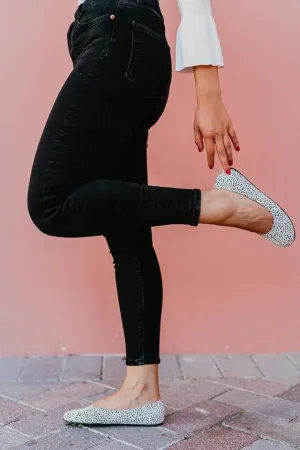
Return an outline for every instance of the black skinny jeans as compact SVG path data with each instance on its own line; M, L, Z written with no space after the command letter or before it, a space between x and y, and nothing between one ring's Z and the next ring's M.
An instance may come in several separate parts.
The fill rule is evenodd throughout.
M61 90L51 112L39 143L32 170L28 194L28 207L31 218L40 231L48 235L69 238L74 237L105 236L114 260L118 293L126 344L126 365L156 364L160 362L159 353L160 327L162 304L162 283L159 265L152 243L151 227L173 224L198 225L199 219L201 194L199 190L181 189L151 186L147 185L147 145L148 131L159 119L166 105L171 79L170 49L166 40L164 22L157 0L88 0L76 10L75 19L68 30L68 45L74 68Z

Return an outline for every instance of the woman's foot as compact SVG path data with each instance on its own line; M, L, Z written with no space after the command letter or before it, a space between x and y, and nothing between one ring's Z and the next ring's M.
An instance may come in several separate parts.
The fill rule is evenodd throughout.
M146 365L142 366L127 367L127 376L119 392L98 401L92 405L87 407L69 411L64 414L64 419L67 423L72 424L105 425L126 425L155 426L160 425L164 422L165 414L165 408L163 403L160 399L158 380L158 365Z
M260 234L266 234L272 229L274 220L272 214L265 208L258 203L240 194L226 190L218 189L214 189L202 193L200 223L209 224L239 228L241 229Z
M215 185L215 189L203 193L200 218L200 223L212 224L233 227L256 233L262 236L278 247L289 247L295 240L295 228L290 218L280 206L266 195L237 170L232 168L229 176L223 172L218 176Z
M135 408L143 406L160 400L160 395L156 391L149 388L148 386L138 382L134 385L131 385L126 379L119 391L108 396L100 399L93 404L93 406L106 409L113 410L122 410Z
M231 172L228 176L223 172L218 176L215 185L215 189L225 191L222 195L226 198L225 203L229 204L227 211L218 224L221 225L239 228L256 233L269 240L270 242L279 247L287 247L294 243L296 234L294 226L291 219L287 214L279 205L266 195L241 173L232 167Z
M160 396L158 378L158 365L146 365L142 366L127 366L127 374L126 378L118 392L96 401L92 406L113 410L122 410L140 407L160 400Z

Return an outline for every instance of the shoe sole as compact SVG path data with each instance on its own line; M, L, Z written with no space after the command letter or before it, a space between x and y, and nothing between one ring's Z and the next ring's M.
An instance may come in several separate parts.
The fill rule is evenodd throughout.
M72 426L81 426L79 425L85 426L89 426L94 427L99 426L103 427L120 426L140 427L155 427L163 425L164 422L162 422L158 424L127 424L113 423L109 424L95 423L82 423L66 421L64 418L65 423Z

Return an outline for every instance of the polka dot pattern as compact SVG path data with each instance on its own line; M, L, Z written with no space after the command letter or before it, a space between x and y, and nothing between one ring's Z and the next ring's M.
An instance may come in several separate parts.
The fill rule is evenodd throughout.
M67 423L74 424L97 425L128 425L151 426L156 426L162 424L165 418L165 408L162 399L144 406L136 408L124 410L110 410L93 406L89 406L84 408L72 410L64 414L64 419Z
M265 207L273 216L274 221L272 229L268 233L261 236L267 239L278 247L289 247L295 240L295 229L291 220L284 210L255 186L245 177L240 172L235 169L231 169L231 174L227 175L224 171L218 176L215 184L215 188L224 189L243 195Z

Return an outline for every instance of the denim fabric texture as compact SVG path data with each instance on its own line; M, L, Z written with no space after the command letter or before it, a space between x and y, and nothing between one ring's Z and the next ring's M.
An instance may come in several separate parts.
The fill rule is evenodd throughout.
M200 212L201 194L198 189L183 189L154 186L149 186L147 176L147 143L149 130L161 117L168 99L172 71L170 49L165 34L164 20L157 0L86 0L77 10L67 34L68 49L73 63L73 69L59 93L43 131L34 160L28 190L28 208L31 219L40 231L51 236L68 238L102 236L106 239L114 261L118 293L126 345L126 365L138 365L160 363L159 348L162 301L162 282L160 269L152 241L151 227L175 224L198 225Z

